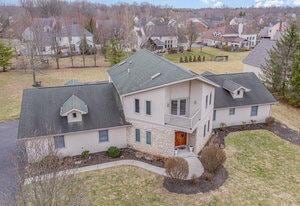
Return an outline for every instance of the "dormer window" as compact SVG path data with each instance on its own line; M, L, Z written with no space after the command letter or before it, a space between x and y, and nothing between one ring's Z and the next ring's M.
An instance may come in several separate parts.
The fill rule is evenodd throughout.
M82 115L87 114L88 112L88 108L84 101L75 95L73 95L68 99L67 99L61 108L60 115L64 117L66 116L68 120L68 123L77 122L81 122L82 120Z
M223 82L223 88L229 92L234 99L239 98L243 98L245 92L249 92L251 90L231 80L227 79Z

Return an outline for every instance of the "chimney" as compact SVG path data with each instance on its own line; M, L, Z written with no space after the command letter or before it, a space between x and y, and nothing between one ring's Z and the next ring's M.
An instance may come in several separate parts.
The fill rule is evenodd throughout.
M239 35L241 35L243 31L243 23L239 23L238 27L238 31Z

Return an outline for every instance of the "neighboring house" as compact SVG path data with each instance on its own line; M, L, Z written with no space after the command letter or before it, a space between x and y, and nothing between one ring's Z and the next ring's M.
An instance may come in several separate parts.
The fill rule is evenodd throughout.
M263 28L260 32L260 37L261 37L260 41L257 46L253 49L243 61L244 65L244 67L243 71L246 72L252 72L256 74L260 79L263 79L263 72L262 70L265 65L266 67L266 63L269 57L269 51L276 46L276 41L279 40L284 33L288 27L288 24L279 22L273 26Z
M213 128L219 127L223 123L230 125L240 125L253 122L264 122L265 118L270 117L270 105L277 102L253 73L237 74L227 74L221 75L207 74L199 75L183 68L149 51L141 49L127 59L108 70L109 82L103 82L92 84L81 84L75 81L69 81L66 86L28 89L24 90L20 118L18 140L24 142L29 158L34 154L33 143L49 139L62 156L80 155L85 149L93 153L107 150L112 145L120 148L129 147L147 153L164 156L174 156L174 149L179 149L185 146L192 146L194 152L198 154L210 138ZM228 117L228 112L236 114L235 118Z
M276 41L269 39L261 39L261 40L258 44L247 56L243 61L244 66L243 71L246 72L252 72L256 74L260 79L263 79L263 73L262 69L265 65L266 66L267 59L269 58L269 53L268 53L275 45L276 47Z
M55 53L55 46L57 43L59 50L62 54L67 54L71 48L74 53L80 54L80 44L83 38L86 38L87 43L89 47L93 47L93 35L80 25L71 23L67 25L53 18L39 18L34 20L31 26L26 28L22 35L24 43L29 42L34 40L37 45L37 54L42 55L51 55Z
M166 25L153 25L155 26L148 27L145 31L147 41L150 39L159 43L159 45L161 41L163 45L163 48L159 50L162 52L164 52L170 49L179 47L178 46L178 37L177 33L176 28ZM143 46L143 48L148 48L144 46Z
M203 38L203 43L209 46L219 46L226 45L230 47L234 50L235 49L245 48L249 49L254 47L257 43L257 35L253 29L249 26L243 25L244 24L240 24L238 25L233 25L214 28L210 29L206 32L204 33Z
M272 40L274 40L278 39L278 34L283 32L288 28L289 24L286 22L279 22L272 26L268 26L263 28L259 33L259 37L262 38L268 38Z

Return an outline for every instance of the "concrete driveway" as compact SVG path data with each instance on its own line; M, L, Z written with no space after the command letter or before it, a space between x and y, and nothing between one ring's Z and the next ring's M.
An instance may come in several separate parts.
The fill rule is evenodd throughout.
M14 198L16 191L16 173L14 157L16 149L16 142L18 126L18 121L10 121L6 122L0 123L0 205L14 205Z

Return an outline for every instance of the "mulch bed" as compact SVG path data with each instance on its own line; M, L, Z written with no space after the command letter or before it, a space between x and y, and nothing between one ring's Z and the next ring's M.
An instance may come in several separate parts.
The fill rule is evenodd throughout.
M286 125L276 121L271 125L268 125L265 123L250 124L246 125L238 126L229 126L229 127L214 129L216 138L213 138L210 140L214 142L212 143L218 143L222 145L225 145L225 138L229 133L233 132L250 130L254 130L263 129L268 130L272 132L281 138L286 140L294 144L300 145L300 132L295 131L288 127Z
M120 149L121 153L121 156L116 158L112 158L107 155L106 152L101 152L90 154L89 158L88 159L84 159L80 156L76 156L72 157L72 162L71 167L81 167L98 164L104 163L121 160L137 160L154 165L160 167L164 168L164 160L161 158L150 155L143 155L143 157L137 157L136 153L140 153L135 150L128 148L123 148L125 149ZM77 162L77 164L74 163Z
M166 188L169 192L173 192L173 193L190 195L191 194L204 193L212 191L217 189L224 184L228 177L228 173L226 169L222 166L216 172L213 177L211 181L206 180L204 176L204 175L196 179L192 180L181 180L175 181L172 179L168 177L165 178L163 184L164 188Z

